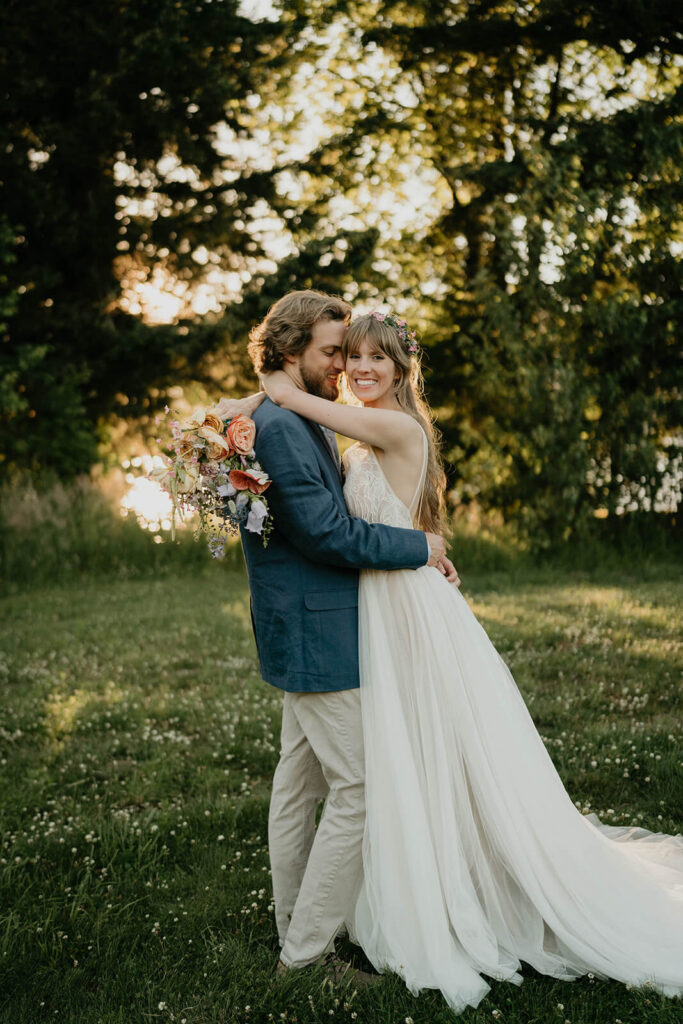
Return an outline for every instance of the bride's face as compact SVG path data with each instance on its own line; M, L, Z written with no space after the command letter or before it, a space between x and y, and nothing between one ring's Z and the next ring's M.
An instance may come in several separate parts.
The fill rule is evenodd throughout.
M357 351L348 355L346 360L345 369L349 385L354 394L366 405L375 404L392 393L397 374L396 364L389 357L363 338Z

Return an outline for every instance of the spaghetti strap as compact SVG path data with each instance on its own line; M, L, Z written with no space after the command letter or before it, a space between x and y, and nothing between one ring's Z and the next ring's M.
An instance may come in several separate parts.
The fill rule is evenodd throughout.
M409 506L409 511L414 523L419 525L425 485L428 456L428 441L424 430L422 430L423 444L423 457L418 485ZM415 517L415 505L419 498L417 513Z

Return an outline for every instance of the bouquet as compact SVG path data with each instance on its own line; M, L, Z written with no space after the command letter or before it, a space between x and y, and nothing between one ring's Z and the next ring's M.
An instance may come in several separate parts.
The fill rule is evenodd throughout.
M185 426L171 420L172 439L167 448L173 455L167 456L164 465L156 468L149 474L171 497L173 508L173 537L176 517L191 509L199 513L200 531L208 535L209 550L214 558L224 557L227 534L237 533L240 526L261 536L265 548L272 526L267 500L263 495L272 482L256 460L253 447L257 427L250 417L241 414L225 421L211 409L198 408Z

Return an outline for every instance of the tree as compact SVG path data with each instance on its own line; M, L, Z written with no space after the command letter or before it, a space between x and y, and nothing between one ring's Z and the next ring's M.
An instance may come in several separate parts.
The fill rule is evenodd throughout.
M577 532L594 514L611 515L633 505L652 508L667 468L663 454L681 430L680 364L673 332L681 310L681 273L673 245L680 242L681 91L678 56L682 45L680 17L668 3L568 4L559 0L422 2L323 4L329 22L331 9L367 57L381 48L395 63L382 80L369 83L362 111L344 124L334 143L345 155L343 168L317 168L344 187L359 167L388 179L410 155L437 178L443 207L426 228L405 232L402 246L394 247L394 296L413 294L412 315L423 329L432 368L428 389L446 438L452 479L461 502L475 498L484 508L498 508L545 544ZM367 157L381 147L386 155L383 171Z
M251 110L273 94L292 60L292 45L303 23L299 4L290 4L277 22L254 22L239 14L237 0L107 0L100 4L8 0L0 15L0 86L4 103L0 173L6 222L13 227L12 261L4 270L10 303L4 307L1 359L5 372L0 423L4 443L0 474L16 467L53 468L66 475L87 470L96 459L107 416L140 410L148 401L149 389L183 377L224 340L214 324L201 325L189 310L175 325L150 325L126 304L126 281L146 281L155 270L184 283L198 282L216 262L247 280L265 256L253 227L260 203L268 203L275 193L273 169L257 166L249 154Z

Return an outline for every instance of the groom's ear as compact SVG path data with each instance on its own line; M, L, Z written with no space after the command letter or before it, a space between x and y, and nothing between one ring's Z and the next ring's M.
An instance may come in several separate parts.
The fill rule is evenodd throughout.
M283 358L285 362L286 362L292 365L298 365L298 356L293 355L289 354L284 354Z

